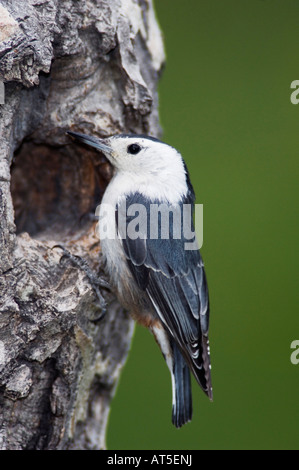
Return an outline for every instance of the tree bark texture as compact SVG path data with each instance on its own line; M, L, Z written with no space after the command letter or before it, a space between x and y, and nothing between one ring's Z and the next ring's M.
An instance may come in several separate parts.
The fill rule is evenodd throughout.
M103 137L122 132L159 134L157 103L157 82L164 59L162 39L155 17L151 0L0 0L0 78L5 84L5 103L0 107L0 449L105 449L105 433L110 403L130 345L133 324L112 293L94 281L104 277L100 246L95 230L96 221L92 217L112 174L112 169L102 156L91 149L75 146L65 134L67 129ZM105 297L108 310L103 320L95 321L102 312L98 292ZM68 257L62 247L66 248L74 257Z

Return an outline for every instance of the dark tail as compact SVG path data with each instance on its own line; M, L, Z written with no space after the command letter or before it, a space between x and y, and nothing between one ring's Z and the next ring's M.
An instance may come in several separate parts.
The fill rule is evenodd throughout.
M187 422L192 420L192 401L191 388L190 371L180 351L174 342L173 344L173 361L174 363L172 376L173 392L172 423L178 428L179 428Z

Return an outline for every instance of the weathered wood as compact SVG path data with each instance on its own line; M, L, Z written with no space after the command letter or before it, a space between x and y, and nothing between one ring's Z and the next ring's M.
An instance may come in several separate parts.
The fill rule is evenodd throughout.
M0 106L0 413L0 449L99 449L105 447L105 432L111 399L128 352L134 325L110 291L97 286L107 303L107 314L101 322L93 321L102 313L94 281L104 276L99 242L95 230L95 221L91 217L111 176L111 169L101 156L89 149L75 147L64 133L68 129L105 136L120 132L159 134L156 87L164 56L162 40L150 0L100 0L88 1L62 0L0 0L0 79L5 82L5 104ZM84 270L65 255L58 245L64 246L74 255L86 261L94 277L90 280Z

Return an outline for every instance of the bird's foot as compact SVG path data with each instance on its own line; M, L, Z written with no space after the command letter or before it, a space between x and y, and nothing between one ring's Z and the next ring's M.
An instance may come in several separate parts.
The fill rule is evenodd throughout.
M98 301L98 305L101 310L101 314L96 318L91 320L93 322L98 322L103 319L106 313L107 308L107 304L105 300L100 291L100 287L110 291L110 284L104 279L96 275L91 269L86 260L77 255L74 255L67 250L64 246L60 245L56 245L52 247L52 249L57 248L62 249L63 254L60 259L61 264L65 259L69 260L76 266L85 273L96 295Z

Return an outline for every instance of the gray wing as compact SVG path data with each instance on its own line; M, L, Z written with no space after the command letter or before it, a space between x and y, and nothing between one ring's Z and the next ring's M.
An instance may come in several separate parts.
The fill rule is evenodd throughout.
M173 239L170 232L170 239L128 238L123 238L123 245L129 268L137 284L141 290L145 291L159 318L170 335L179 347L186 361L198 382L206 394L212 399L208 338L209 320L209 299L207 282L202 259L199 250L185 250L185 242L191 240L179 239ZM141 202L142 196L127 198L127 207L132 203ZM150 203L143 199L142 203L146 206ZM131 219L127 217L127 224Z

